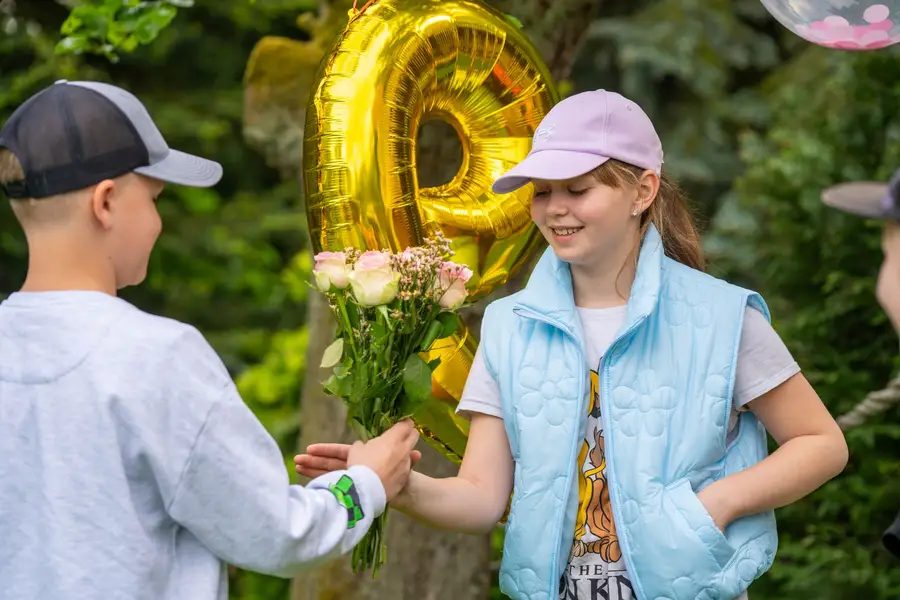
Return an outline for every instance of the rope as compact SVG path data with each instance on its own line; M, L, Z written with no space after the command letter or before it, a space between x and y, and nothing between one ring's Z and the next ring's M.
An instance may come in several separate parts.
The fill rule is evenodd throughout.
M837 419L838 423L842 430L846 431L862 424L871 417L884 412L892 406L900 402L900 375L889 382L888 386L884 389L871 392L851 410Z

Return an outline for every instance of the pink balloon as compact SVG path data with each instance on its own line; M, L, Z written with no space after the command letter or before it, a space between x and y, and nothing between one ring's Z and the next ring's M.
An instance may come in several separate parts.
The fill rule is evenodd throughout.
M762 4L783 26L809 42L828 48L857 51L878 49L900 43L900 0L803 0L761 0Z

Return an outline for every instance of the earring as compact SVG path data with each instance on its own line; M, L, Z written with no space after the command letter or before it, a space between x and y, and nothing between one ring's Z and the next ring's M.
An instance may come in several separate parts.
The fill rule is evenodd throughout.
M633 211L632 216L636 217L637 215L638 217L638 207L635 207Z

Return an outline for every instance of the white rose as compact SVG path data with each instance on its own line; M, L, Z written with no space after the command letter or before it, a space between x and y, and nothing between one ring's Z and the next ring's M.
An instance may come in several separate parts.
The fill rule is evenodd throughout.
M324 292L330 291L332 287L339 289L344 289L348 286L350 270L346 263L346 255L342 252L322 252L315 255L315 265L313 273L315 278L317 287Z
M389 303L394 300L398 292L400 275L391 268L390 261L390 255L376 251L370 251L362 254L356 262L353 270L349 275L349 279L355 298L360 305L367 307L372 307Z

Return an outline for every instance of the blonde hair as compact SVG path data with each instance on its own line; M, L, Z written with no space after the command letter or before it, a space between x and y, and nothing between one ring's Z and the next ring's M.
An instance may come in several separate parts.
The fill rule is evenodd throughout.
M74 203L72 193L38 200L30 199L10 199L10 204L15 215L24 228L29 223L43 224L62 222L71 216ZM24 170L18 158L8 149L0 148L0 184L6 184L24 179Z
M24 179L24 171L20 162L16 156L11 151L7 149L0 148L0 184L6 184Z
M659 188L656 198L641 216L640 234L642 239L652 222L658 231L661 237L665 254L670 258L689 267L703 271L706 266L706 258L702 248L700 237L695 227L692 213L680 188L665 176L661 174ZM637 186L645 169L611 159L593 171L593 175L600 183L616 188L631 186Z

